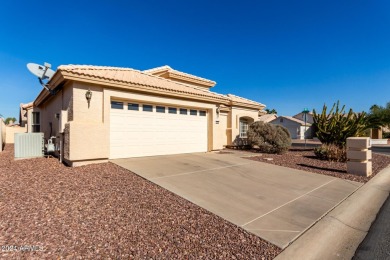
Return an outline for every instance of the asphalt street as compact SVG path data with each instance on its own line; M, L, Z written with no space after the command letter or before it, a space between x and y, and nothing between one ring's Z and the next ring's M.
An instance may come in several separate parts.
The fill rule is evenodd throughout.
M358 248L353 259L355 260L380 259L390 259L390 199L388 198L382 207L370 229L370 230L365 238Z

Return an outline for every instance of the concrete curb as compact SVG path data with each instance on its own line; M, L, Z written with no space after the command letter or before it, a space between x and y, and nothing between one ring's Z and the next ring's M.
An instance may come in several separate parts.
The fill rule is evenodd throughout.
M289 246L280 254L276 258L277 260L286 259L351 259L354 255L356 250L367 234L381 207L388 197L390 192L390 166L380 172L376 176L341 203Z

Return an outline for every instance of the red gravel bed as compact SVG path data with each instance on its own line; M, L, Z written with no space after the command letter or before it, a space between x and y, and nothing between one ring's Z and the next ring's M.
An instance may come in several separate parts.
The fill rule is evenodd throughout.
M211 259L272 259L282 251L277 247L170 192L112 163L97 164L75 168L66 167L53 158L43 158L13 161L13 146L8 145L0 156L0 247L0 258L59 259ZM19 246L31 246L22 248Z
M390 164L390 156L373 153L372 156L372 162L373 172L370 177L359 176L347 173L347 166L345 162L333 162L317 159L312 149L295 148L290 150L286 153L281 155L273 154L265 154L255 155L252 157L245 157L248 159L272 164L292 168L331 176L349 180L365 183ZM267 160L267 158L272 158L272 160Z

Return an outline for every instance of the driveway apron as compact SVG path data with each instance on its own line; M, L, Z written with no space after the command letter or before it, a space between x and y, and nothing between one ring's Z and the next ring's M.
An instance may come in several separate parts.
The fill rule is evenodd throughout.
M217 153L198 153L175 155L133 158L113 160L112 162L131 171L152 182L186 199L282 248L284 248L318 220L361 186L361 183L341 179L268 164L241 158L242 153L223 154Z

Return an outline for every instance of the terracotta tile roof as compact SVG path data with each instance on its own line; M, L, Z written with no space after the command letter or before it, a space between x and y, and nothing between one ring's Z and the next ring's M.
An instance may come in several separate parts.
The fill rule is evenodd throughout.
M296 118L289 116L281 116L276 119L282 118L285 118L292 121L296 122L303 126L305 125L305 122L302 120L300 120ZM307 122L306 125L308 126L312 125L311 124Z
M162 89L171 92L185 93L197 96L203 96L227 101L229 97L201 88L199 88L180 83L167 79L152 75L142 71L127 68L85 65L62 65L58 67L57 71L62 72L67 72L71 74L88 78L93 78L109 82L127 83L157 89Z
M190 74L179 71L174 69L167 65L162 66L142 71L145 73L152 74L165 71L172 73L188 78L193 78L198 80L207 82L208 83L213 86L217 83L216 82L205 78L200 77Z
M194 96L206 97L211 98L223 103L236 102L243 106L248 105L260 108L264 107L264 105L260 103L244 98L230 94L228 95L224 95L216 93L204 88L192 86L149 74L151 70L149 72L141 71L129 68L101 66L83 65L62 65L57 68L57 73L67 73L76 77L80 80L85 79L94 79L108 83L116 83L114 82L136 85L140 86L140 89L156 90L160 89L172 93L185 93ZM156 68L152 70L156 70L159 68Z
M263 115L259 117L259 121L268 122L269 122L277 118L277 115L275 114L265 114L267 115Z
M231 94L227 94L227 95L232 102L235 102L249 104L257 106L265 107L265 105L258 102L253 101L248 99Z
M33 106L33 102L29 102L31 103L23 104L21 102L20 107L24 109L29 108Z

